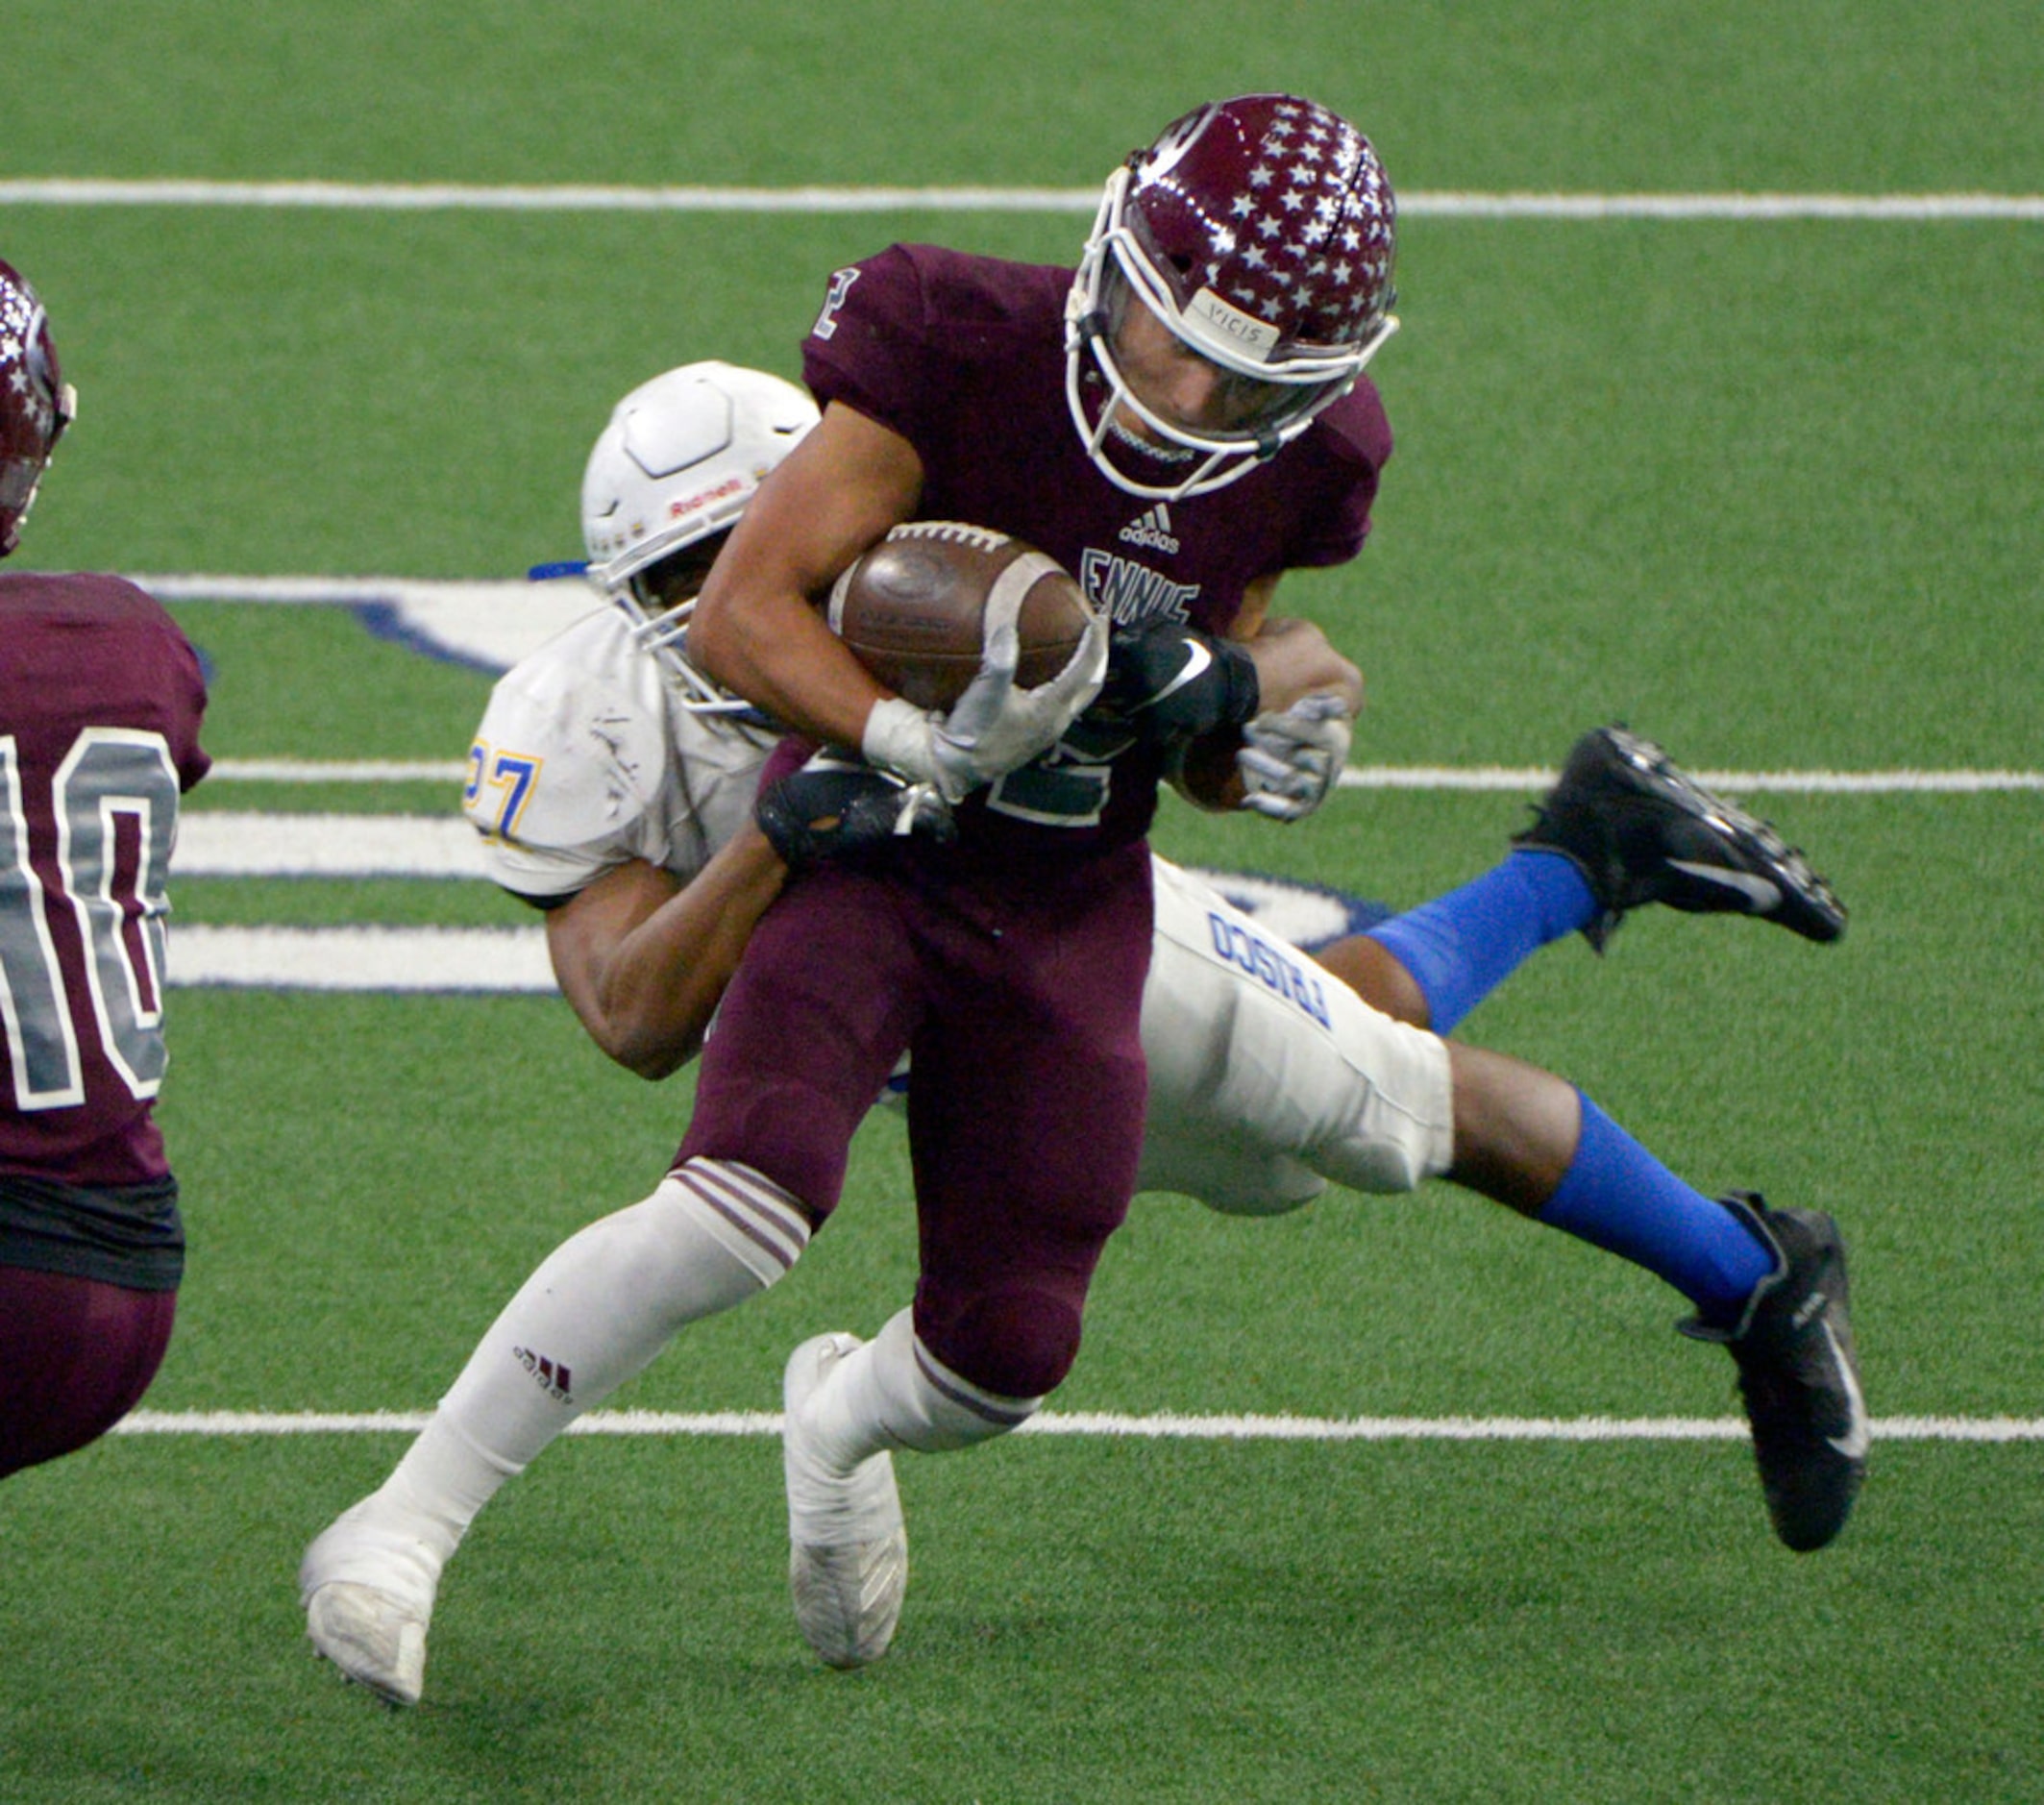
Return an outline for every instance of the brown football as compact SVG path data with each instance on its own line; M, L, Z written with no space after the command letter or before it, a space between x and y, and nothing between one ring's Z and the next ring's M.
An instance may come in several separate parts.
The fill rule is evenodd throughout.
M1056 675L1070 659L1092 615L1075 581L1049 556L1006 534L953 522L915 522L897 527L840 576L828 598L828 623L865 668L884 686L922 707L948 711L980 667L991 610L996 621L1013 609L1019 636L1018 685L1030 688Z

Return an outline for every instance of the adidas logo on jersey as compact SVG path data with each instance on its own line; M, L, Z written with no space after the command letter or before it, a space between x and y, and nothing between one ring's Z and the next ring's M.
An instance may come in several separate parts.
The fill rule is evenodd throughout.
M1177 554L1181 543L1171 532L1168 507L1161 502L1121 531L1118 536L1122 542L1170 554Z

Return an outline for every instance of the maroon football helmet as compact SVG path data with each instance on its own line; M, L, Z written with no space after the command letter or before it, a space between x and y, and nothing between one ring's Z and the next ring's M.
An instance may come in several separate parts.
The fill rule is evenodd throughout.
M43 309L31 285L9 264L0 260L0 557L13 552L52 449L76 412L75 393L62 383Z
M1395 213L1392 192L1371 145L1352 125L1309 99L1262 93L1208 104L1179 119L1110 178L1067 309L1068 400L1089 455L1118 487L1170 500L1218 488L1274 453L1353 385L1370 357L1394 330L1392 275ZM1175 422L1133 391L1117 340L1121 324L1140 302L1177 338L1232 378L1225 428Z

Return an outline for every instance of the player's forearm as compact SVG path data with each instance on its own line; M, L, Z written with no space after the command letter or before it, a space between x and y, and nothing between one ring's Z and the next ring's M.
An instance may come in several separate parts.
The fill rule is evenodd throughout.
M1360 669L1331 644L1318 625L1299 618L1271 618L1261 623L1260 631L1244 642L1258 670L1261 711L1283 711L1308 694L1331 694L1339 699L1352 717L1361 712L1366 689Z
M705 613L701 603L689 632L689 655L705 674L788 728L819 743L858 747L871 710L887 693L859 666L808 603L795 594L763 588Z
M695 1055L754 924L782 885L786 870L757 830L748 825L686 887L677 888L670 876L639 861L611 873L549 919L550 949L562 990L593 1040L614 1060L648 1079L664 1078Z
M922 467L912 446L889 430L833 402L821 423L772 474L745 511L698 597L687 639L691 658L708 675L790 728L824 744L860 747L872 708L887 695L827 628L817 608L839 574L896 524L911 517L921 493Z
M619 1029L624 1046L617 1057L646 1076L666 1076L700 1051L708 1025L736 968L753 927L783 885L786 869L755 828L748 825L704 871L622 946L607 970L601 989L606 1014Z

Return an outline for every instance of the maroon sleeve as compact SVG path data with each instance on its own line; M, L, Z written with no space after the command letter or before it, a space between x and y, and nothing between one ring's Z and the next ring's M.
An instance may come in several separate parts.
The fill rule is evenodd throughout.
M896 245L833 273L824 308L803 345L803 376L821 408L836 399L916 444L923 441L927 425L918 399L930 391L930 346L921 271L905 246Z
M1391 432L1377 390L1366 378L1347 395L1323 411L1309 437L1318 455L1324 487L1324 503L1303 510L1300 529L1288 544L1284 563L1293 568L1324 567L1347 562L1358 555L1367 535L1381 471L1391 454Z

